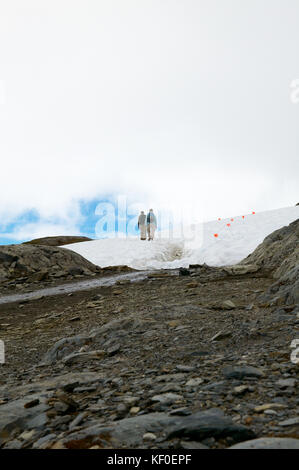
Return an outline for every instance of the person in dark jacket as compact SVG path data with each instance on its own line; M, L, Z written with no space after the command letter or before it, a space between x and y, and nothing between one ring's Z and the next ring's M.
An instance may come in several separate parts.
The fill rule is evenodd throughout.
M149 241L154 239L155 231L157 227L157 220L155 215L153 211L153 209L150 209L146 219L147 221L147 227L148 239Z

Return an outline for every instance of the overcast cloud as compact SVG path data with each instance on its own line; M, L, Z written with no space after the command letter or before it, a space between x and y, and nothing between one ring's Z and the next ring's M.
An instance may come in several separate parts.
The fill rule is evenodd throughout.
M40 222L28 228L28 236L55 234L55 230L74 233L81 217L79 201L100 199L107 194L126 194L131 200L157 207L176 205L198 207L198 216L208 219L293 205L298 202L299 146L299 104L291 100L291 83L299 77L299 0L29 0L0 0L0 147L1 169L0 202L0 227L7 234L7 225L15 221L24 211L35 210L40 216Z

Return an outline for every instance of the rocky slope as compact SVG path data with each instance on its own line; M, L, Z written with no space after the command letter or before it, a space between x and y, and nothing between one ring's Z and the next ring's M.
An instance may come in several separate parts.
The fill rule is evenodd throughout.
M23 278L25 282L29 277L31 281L37 280L39 281L47 278L62 278L71 277L80 274L84 274L89 275L97 271L97 267L87 260L78 254L66 249L57 247L33 245L14 245L0 246L0 281L11 279L11 280Z
M119 281L114 285L64 295L34 299L0 306L0 336L6 347L6 363L1 366L0 393L0 448L74 449L78 448L111 449L119 448L184 449L209 448L298 448L299 434L298 362L291 358L291 344L299 335L299 311L291 296L281 296L277 306L277 292L272 293L273 286L296 268L297 222L270 237L244 262L236 266L217 268L199 265L177 271L156 272L137 282ZM296 282L291 279L277 289L293 289Z
M299 218L289 225L272 233L258 246L256 250L245 259L241 264L254 264L263 269L269 271L276 281L262 297L265 301L269 301L273 304L279 305L288 304L299 304Z

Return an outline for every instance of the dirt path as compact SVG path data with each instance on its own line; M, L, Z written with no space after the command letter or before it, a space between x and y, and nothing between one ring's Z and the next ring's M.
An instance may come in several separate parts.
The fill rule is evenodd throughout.
M28 292L17 294L2 295L0 298L0 305L10 303L28 301L40 297L44 297L60 295L72 293L84 290L91 290L103 286L111 286L122 280L127 280L134 282L146 278L150 271L143 271L139 272L134 272L126 274L115 274L111 276L107 276L98 278L60 284L52 287L47 287Z

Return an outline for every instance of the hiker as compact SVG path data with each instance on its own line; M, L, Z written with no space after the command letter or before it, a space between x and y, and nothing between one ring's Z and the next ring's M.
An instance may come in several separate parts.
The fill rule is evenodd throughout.
M155 229L156 231L157 225L157 220L155 215L153 211L153 209L150 209L148 214L147 215L147 227L148 239L149 241L154 239Z
M138 228L140 231L140 239L142 240L146 240L146 216L144 212L145 211L141 211L141 212L138 219Z

